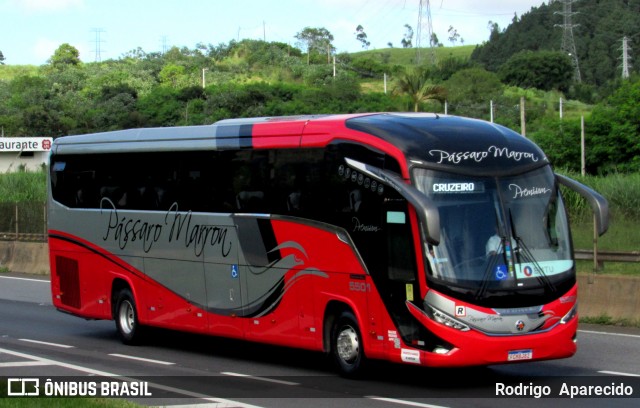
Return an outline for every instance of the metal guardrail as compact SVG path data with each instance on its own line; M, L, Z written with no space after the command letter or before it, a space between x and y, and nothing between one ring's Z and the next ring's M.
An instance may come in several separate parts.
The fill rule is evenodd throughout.
M35 242L47 242L47 235L40 233L26 233L4 232L0 232L0 241L12 241Z
M600 249L597 253L597 257L598 263L606 261L613 262L640 262L640 251L621 252L619 251L600 251ZM594 260L594 254L593 250L576 249L574 251L575 259L580 260Z

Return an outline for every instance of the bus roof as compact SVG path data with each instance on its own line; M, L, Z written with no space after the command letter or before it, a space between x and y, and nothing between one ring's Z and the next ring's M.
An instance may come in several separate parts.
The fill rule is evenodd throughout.
M423 113L368 113L362 114L311 115L230 119L218 121L212 125L131 129L56 138L52 150L56 154L112 153L121 152L208 150L262 147L304 147L304 135L336 132L336 137L343 137L346 129L367 133L396 147L403 152L411 165L423 165L429 167L442 167L467 172L469 168L482 169L489 173L495 173L506 166L512 170L547 164L546 156L534 143L506 127L485 121L454 116Z
M410 165L423 166L467 173L472 171L480 175L503 175L507 173L518 172L548 164L548 160L542 150L534 143L525 137L504 126L482 120L446 115L413 113L389 113L354 117L346 120L346 127L374 135L392 144L403 151Z

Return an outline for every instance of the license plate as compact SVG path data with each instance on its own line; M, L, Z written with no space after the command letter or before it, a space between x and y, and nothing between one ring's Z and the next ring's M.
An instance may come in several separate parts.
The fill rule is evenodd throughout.
M513 361L528 360L532 359L532 354L533 354L531 349L526 349L524 350L517 350L509 351L508 354L508 361Z

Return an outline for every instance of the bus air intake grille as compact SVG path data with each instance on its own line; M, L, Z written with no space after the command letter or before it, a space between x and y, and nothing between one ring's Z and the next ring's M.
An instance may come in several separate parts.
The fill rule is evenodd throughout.
M78 265L77 260L61 256L56 256L56 271L60 282L61 300L62 304L78 309L81 307L79 274Z

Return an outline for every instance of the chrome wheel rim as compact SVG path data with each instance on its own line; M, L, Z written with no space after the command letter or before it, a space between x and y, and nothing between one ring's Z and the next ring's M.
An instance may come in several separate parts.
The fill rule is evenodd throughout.
M350 363L354 361L357 357L359 353L359 341L357 333L351 326L347 326L340 332L337 338L336 344L338 356L345 362Z
M128 301L124 301L121 305L119 315L119 319L120 325L122 329L126 334L130 334L134 330L135 322L135 312L132 304Z

